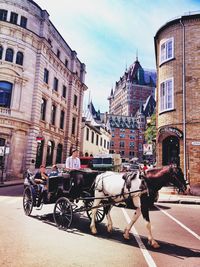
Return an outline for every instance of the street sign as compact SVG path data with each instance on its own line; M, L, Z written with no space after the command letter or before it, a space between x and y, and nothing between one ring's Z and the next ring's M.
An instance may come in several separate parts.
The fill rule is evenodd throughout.
M153 149L152 144L143 144L143 154L146 155L153 155Z
M200 146L200 141L193 141L192 144L194 146Z

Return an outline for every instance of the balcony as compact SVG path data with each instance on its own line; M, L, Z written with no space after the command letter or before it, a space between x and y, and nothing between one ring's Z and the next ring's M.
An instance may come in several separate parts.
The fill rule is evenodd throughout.
M11 109L9 108L0 107L0 115L3 116L11 116Z

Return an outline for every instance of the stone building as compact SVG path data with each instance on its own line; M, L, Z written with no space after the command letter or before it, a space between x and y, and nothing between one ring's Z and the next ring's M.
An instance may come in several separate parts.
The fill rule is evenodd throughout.
M91 101L87 108L84 112L82 119L82 139L80 153L83 156L93 156L99 154L105 154L109 153L111 137L111 133L109 124L106 119L104 114L100 113L100 111L96 111L92 102Z
M82 105L84 92L87 88L84 83L85 77L85 66L77 57L77 53L72 50L49 19L49 15L46 10L42 10L34 1L28 0L11 0L9 1L1 1L0 12L0 147L4 148L0 154L0 162L5 164L7 177L20 177L25 169L29 167L31 162L35 160L37 168L42 163L49 165L56 162L62 162L74 146L80 148Z
M119 115L124 116L134 116L136 112L151 94L155 98L156 75L155 71L144 70L140 64L137 58L136 61L133 63L120 79L120 80L116 82L114 90L112 89L109 98L108 96L109 104L109 114Z
M159 29L155 36L155 48L157 68L157 161L158 165L166 165L170 163L176 163L180 165L184 171L185 177L191 184L200 183L200 119L200 65L200 47L199 43L200 33L200 13L191 14L179 17L168 22Z

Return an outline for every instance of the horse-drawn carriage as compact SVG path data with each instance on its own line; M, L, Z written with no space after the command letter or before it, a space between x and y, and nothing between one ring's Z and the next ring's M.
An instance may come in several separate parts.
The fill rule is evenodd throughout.
M96 177L99 172L95 171L83 171L74 171L63 173L61 173L57 176L52 176L47 179L46 190L42 192L39 184L34 181L34 177L28 170L26 178L26 182L23 195L23 206L25 214L29 216L34 208L41 208L43 204L54 204L53 215L54 220L56 224L59 228L66 229L70 227L73 218L73 214L85 211L89 219L91 219L91 209L94 199L94 182ZM100 222L104 219L105 215L105 211L104 206L99 206L96 216L96 223ZM81 206L77 204L81 202Z
M110 214L111 207L127 200L131 200L135 210L132 218L125 229L124 238L129 240L129 233L131 228L141 213L147 227L149 244L154 248L158 248L159 244L154 239L152 234L149 213L149 208L151 204L151 198L164 186L170 183L183 192L188 188L181 168L176 166L171 165L160 169L152 169L144 173L136 172L130 172L125 177L122 173L108 172L104 172L100 174L96 171L73 171L69 174L64 174L48 178L46 196L43 200L43 204L50 204L54 203L53 217L56 224L59 228L65 229L69 228L72 222L73 214L79 212L86 212L91 221L90 228L92 233L96 235L97 231L95 224L101 222L106 214L107 220L107 230L111 233L113 226ZM23 205L25 214L30 215L33 208L40 205L41 193L31 176L27 176L29 183L25 188L23 196ZM81 206L77 205L78 201L82 201Z

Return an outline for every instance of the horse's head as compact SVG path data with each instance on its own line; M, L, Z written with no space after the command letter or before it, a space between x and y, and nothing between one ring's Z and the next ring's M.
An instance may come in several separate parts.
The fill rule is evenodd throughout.
M186 181L185 181L183 172L181 168L175 165L171 165L169 170L170 172L170 178L169 182L171 183L179 189L179 191L184 192L185 192L187 188Z

